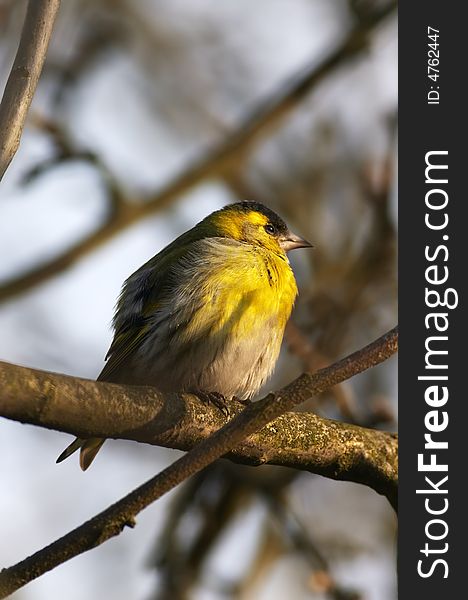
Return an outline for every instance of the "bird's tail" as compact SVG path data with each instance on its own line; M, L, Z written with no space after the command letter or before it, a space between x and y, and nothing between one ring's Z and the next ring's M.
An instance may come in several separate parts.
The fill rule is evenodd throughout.
M91 464L105 440L104 438L87 438L89 439L76 438L60 455L55 462L59 463L66 459L77 450L80 449L80 466L83 471L87 469Z

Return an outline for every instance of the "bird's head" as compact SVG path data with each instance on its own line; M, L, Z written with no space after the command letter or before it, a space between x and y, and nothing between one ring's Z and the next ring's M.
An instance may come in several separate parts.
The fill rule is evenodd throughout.
M242 242L263 247L277 254L284 254L290 250L297 248L313 247L308 241L291 232L285 222L273 211L260 203L252 202L241 202L226 206L222 209L211 214L204 221L204 225L209 226L215 235L230 238Z

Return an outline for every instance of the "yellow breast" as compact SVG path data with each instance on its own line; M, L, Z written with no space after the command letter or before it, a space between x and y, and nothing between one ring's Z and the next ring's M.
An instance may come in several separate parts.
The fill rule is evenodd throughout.
M250 337L261 328L267 327L282 332L290 315L297 293L297 288L294 276L287 259L279 256L260 247L238 244L223 244L210 254L210 259L205 265L205 276L199 279L203 300L202 304L192 315L192 320L186 331L186 336L194 336L200 331L209 329L213 335L217 333L223 336Z

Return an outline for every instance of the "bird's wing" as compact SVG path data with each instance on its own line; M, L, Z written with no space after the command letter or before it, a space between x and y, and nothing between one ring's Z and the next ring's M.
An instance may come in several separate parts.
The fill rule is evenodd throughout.
M144 327L140 329L132 328L122 332L116 332L113 340L106 357L106 363L99 376L98 380L119 382L118 372L121 367L140 345L143 341L147 334L147 330Z
M113 322L115 331L114 338L106 356L107 362L98 378L100 380L120 382L119 372L121 368L141 345L154 328L151 317L170 292L170 287L167 282L169 273L173 266L190 250L190 243L177 247L168 247L149 261L129 277L124 284L118 302Z
M114 338L106 356L106 364L97 379L105 381L120 381L118 374L124 364L141 345L154 328L151 316L165 300L171 289L168 279L170 271L191 252L195 243L204 237L207 233L195 227L184 233L141 267L126 280L122 288L113 322L115 331Z
M156 329L165 328L165 338L176 330L181 323L188 322L194 314L198 314L197 327L197 335L202 335L202 331L212 326L213 310L200 311L206 306L204 294L200 293L192 294L191 290L201 290L204 283L214 267L215 261L221 271L225 268L226 248L240 252L239 243L233 240L221 238L202 239L188 232L179 238L179 243L171 244L128 278L124 285L118 302L114 320L115 336L106 357L108 361L98 379L107 381L122 382L129 379L129 374L125 370L125 366L149 336L154 335Z

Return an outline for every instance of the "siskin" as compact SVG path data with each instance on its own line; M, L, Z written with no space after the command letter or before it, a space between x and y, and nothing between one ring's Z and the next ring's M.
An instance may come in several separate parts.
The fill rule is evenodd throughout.
M292 233L280 217L264 205L253 202L242 202L229 205L209 215L194 227L179 237L146 263L126 280L119 298L113 323L115 335L106 357L107 362L97 380L138 385L152 385L165 392L184 391L203 396L249 398L255 394L271 373L277 360L285 328L297 294L296 282L286 254L291 249L312 246L309 242ZM60 463L80 447L80 465L83 470L87 469L105 440L101 438L77 439L57 458Z

